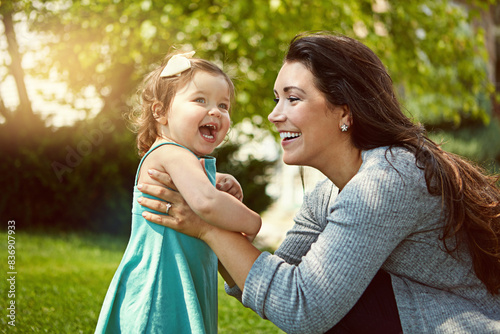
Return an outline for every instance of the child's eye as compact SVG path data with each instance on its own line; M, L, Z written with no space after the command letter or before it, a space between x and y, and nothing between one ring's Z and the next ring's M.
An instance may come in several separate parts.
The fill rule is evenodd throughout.
M219 104L219 108L226 110L230 109L228 108L230 107L226 104L224 103L220 103L222 104Z
M194 102L205 103L205 99L203 98L198 98L194 100L196 101Z

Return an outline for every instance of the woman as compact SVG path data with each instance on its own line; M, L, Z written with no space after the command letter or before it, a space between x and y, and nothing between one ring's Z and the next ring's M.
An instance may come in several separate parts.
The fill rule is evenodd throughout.
M346 37L327 34L298 35L293 39L275 83L276 106L268 118L281 134L284 163L316 167L328 177L306 196L292 228L275 254L261 253L241 234L221 230L192 217L193 213L176 193L157 186L143 185L142 191L172 202L171 217L146 213L146 219L204 240L214 251L230 276L224 273L229 293L242 299L242 303L289 333L354 333L358 332L411 333L500 333L500 192L493 179L462 159L441 149L426 137L424 128L412 123L402 112L393 90L391 79L378 57L362 43ZM165 202L146 200L142 205L160 211L165 209ZM167 183L167 175L156 173L155 179ZM335 184L339 190L338 196L329 203Z

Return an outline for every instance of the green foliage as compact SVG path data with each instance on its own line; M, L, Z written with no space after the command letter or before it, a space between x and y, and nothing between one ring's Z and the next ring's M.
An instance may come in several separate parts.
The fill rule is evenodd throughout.
M249 1L243 0L186 0L171 2L145 0L99 1L22 1L30 29L41 35L41 47L37 46L36 57L38 64L30 73L39 76L54 76L68 83L74 94L67 99L79 97L85 87L94 86L106 106L122 104L130 99L137 84L154 63L158 63L172 47L197 50L197 56L216 61L235 78L237 90L237 113L232 117L235 123L255 115L266 116L272 109L273 83L289 41L297 33L302 31L323 30L336 31L359 39L373 49L388 67L406 105L420 121L460 123L463 116L487 122L489 105L481 102L482 96L490 96L494 88L488 81L485 70L487 57L483 30L470 27L474 15L448 0L397 1L291 0ZM266 122L257 126L266 127L270 125Z
M386 13L384 21L393 22L388 26L391 36L400 36L396 52L386 64L396 83L401 89L403 99L409 111L419 120L427 124L452 123L457 126L465 119L479 120L486 125L491 115L491 106L488 98L494 91L494 86L487 80L487 52L484 46L484 30L473 30L470 24L470 14L462 7L442 1L431 2L413 2L404 4L399 1L390 12Z
M478 163L484 168L491 173L500 174L500 121L495 119L487 126L473 126L458 130L453 132L440 130L431 133L430 138L437 143L442 143L443 149L468 158Z
M259 160L251 156L243 161L236 159L235 154L237 154L240 147L236 144L232 143L227 143L215 151L214 155L217 159L217 167L218 171L231 174L239 181L244 191L244 197L243 202L253 210L257 212L263 212L272 202L272 198L265 194L266 187L272 176L272 168L275 164L275 161Z
M7 326L6 307L9 302L6 283L0 284L0 303L5 312L0 319L0 327L10 333L93 333L105 295L114 273L121 259L128 240L107 235L45 234L29 234L18 231L24 228L18 220L16 239L16 267L17 271L15 289L16 327ZM222 279L219 283L219 333L284 333L268 321L263 320L250 310L242 306L239 302L224 293ZM0 231L1 248L7 250L7 234ZM7 262L7 251L2 251L0 257L3 264Z
M2 184L6 185L0 201L0 211L3 217L22 221L25 229L43 229L80 230L84 229L125 234L129 231L133 181L139 159L134 148L132 134L123 128L123 122L101 117L92 120L77 123L73 126L52 129L44 126L24 128L18 124L0 124L0 149L3 153L0 176Z

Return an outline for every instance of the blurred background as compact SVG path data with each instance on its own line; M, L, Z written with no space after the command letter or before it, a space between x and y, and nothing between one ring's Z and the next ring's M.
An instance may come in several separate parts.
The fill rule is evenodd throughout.
M218 170L235 175L243 186L247 205L264 216L261 244L272 249L282 237L302 199L303 192L309 190L322 175L307 169L303 186L297 168L283 165L276 135L266 117L274 106L273 84L290 40L301 31L328 30L345 34L366 43L382 59L393 79L399 98L409 116L425 125L433 139L443 143L443 148L467 157L493 173L500 171L500 4L494 0L351 0L177 0L173 1L131 0L9 0L0 0L0 216L2 220L0 261L7 264L7 221L15 221L17 281L15 286L18 323L18 332L92 333L109 282L119 262L129 234L133 182L139 158L127 115L137 107L137 88L145 74L158 65L170 50L196 50L196 56L214 61L234 78L237 91L229 142L217 150ZM219 307L219 333L279 333L276 328L221 293ZM7 287L3 279L0 288L2 309L6 309ZM7 329L7 319L2 313L0 333Z
M217 150L218 170L236 175L244 187L246 205L261 213L272 207L274 213L294 211L300 203L303 190L294 167L284 167L279 159L280 149L267 117L273 106L272 87L288 44L296 33L314 30L336 31L361 40L379 55L391 74L401 101L409 115L426 126L435 140L444 142L444 148L469 157L494 172L500 163L499 100L500 5L494 0L449 1L443 0L402 1L374 0L345 1L341 0L185 0L169 1L133 0L91 1L51 0L25 1L0 1L0 145L1 218L22 221L23 230L79 230L128 235L133 181L139 159L135 145L135 136L126 120L127 113L138 107L136 90L144 75L161 61L169 50L196 50L196 56L214 61L233 77L237 88L237 100L233 110L230 142ZM305 179L314 181L319 177L313 176Z

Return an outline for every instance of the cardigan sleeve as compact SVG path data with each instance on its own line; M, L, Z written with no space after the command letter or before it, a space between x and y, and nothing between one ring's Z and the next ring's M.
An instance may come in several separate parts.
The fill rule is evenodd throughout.
M304 196L303 204L294 219L295 224L287 233L285 239L274 254L290 264L299 264L302 258L309 250L311 246L317 239L319 235L324 229L327 223L327 219L328 209L332 199L335 197L338 190L330 180L326 179L319 182L312 191ZM225 283L225 292L241 301L242 293L240 289L236 286L230 287Z
M326 226L298 264L287 263L283 258L264 252L254 263L245 283L242 299L244 305L251 308L262 317L270 320L287 333L322 333L334 326L351 309L394 248L414 229L420 210L416 210L415 205L423 192L414 190L421 184L420 175L414 164L404 162L400 165L395 162L391 163L379 158L373 163L365 162L359 172L344 188L337 198L329 213ZM325 198L320 198L315 204L313 200L308 201L308 205L324 206Z
M278 256L290 264L299 264L302 258L309 250L311 246L318 238L326 226L329 207L331 200L335 197L338 190L330 180L326 179L318 183L312 191L304 196L303 204L294 219L295 224L287 233L285 238L274 254Z

